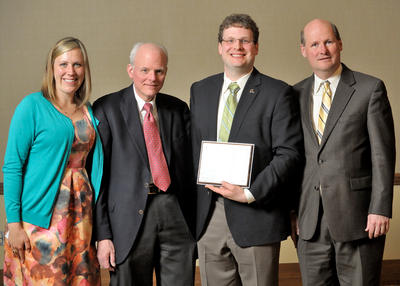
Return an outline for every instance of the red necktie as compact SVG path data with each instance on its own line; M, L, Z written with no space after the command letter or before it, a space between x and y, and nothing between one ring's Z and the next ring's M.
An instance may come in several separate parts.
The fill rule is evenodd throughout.
M152 109L153 107L151 103L145 103L143 108L146 112L143 122L143 128L146 145L151 172L153 179L154 184L163 191L167 190L171 182L167 165L163 151L159 132L154 118L152 114Z

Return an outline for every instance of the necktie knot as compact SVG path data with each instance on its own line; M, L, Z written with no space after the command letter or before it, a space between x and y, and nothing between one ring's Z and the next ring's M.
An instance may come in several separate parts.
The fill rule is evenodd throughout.
M144 110L148 113L150 112L151 114L153 107L154 106L150 103L145 103L143 107Z
M330 87L330 83L328 80L323 83L324 87L324 93L325 91L330 98L332 95L332 93Z
M229 84L228 89L229 89L231 94L235 96L239 90L240 88L240 86L235 82L233 82Z

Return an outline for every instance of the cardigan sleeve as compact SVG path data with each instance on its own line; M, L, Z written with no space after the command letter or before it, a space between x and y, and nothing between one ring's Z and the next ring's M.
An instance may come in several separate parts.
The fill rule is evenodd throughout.
M94 116L92 108L89 102L86 105L88 109L91 119L94 128L96 133L95 143L91 157L91 166L86 170L90 171L90 177L93 188L95 192L95 201L97 201L99 195L101 183L103 172L103 150L101 140L99 134L98 128L99 120Z
M6 215L8 223L17 222L21 221L21 197L23 186L24 168L25 164L29 157L30 150L35 138L35 117L34 115L35 103L28 98L24 98L16 109L10 124L8 139L3 168L4 180L4 195Z

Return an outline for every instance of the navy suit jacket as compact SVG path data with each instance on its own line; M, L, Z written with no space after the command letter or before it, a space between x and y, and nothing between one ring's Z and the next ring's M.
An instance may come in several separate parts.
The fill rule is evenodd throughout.
M98 127L104 150L104 172L100 195L95 210L95 226L97 240L109 239L113 241L116 253L116 263L121 263L129 253L134 243L141 225L146 206L151 179L151 175L142 127L132 85L126 88L98 99L93 105L94 114L100 122ZM194 224L194 205L191 152L190 135L190 114L186 103L169 95L158 93L156 98L160 135L171 179L171 185L167 191L176 194L187 223L191 229Z
M300 122L298 104L292 93L291 88L285 83L262 74L254 69L244 88L234 116L230 134L229 142L251 143L255 145L250 191L257 200L251 204L235 202L226 198L224 203L227 222L234 239L238 245L244 247L278 242L287 238L290 232L289 209L293 207L295 196L294 188L290 186L292 179L302 172L302 148L303 140ZM196 172L202 140L216 141L217 137L217 117L219 101L224 78L222 73L207 78L193 84L191 88L191 108L192 142L195 166ZM205 230L212 212L215 194L198 184L197 189L197 207L196 234L198 240Z

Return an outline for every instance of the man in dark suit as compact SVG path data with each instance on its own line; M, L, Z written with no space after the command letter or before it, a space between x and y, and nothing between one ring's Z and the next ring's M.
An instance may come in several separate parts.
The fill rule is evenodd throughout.
M218 40L218 49L224 64L224 73L214 75L193 84L191 88L191 120L195 167L197 167L202 140L223 141L255 144L254 157L251 175L251 183L248 189L223 181L221 186L197 186L197 219L196 228L202 284L222 286L227 285L277 285L280 242L286 239L290 231L289 211L293 188L288 187L292 175L300 170L302 161L302 135L298 107L289 86L285 83L262 74L253 67L258 50L258 29L255 22L246 14L234 14L227 17L220 26ZM234 115L231 126L225 122L225 110ZM228 102L232 100L238 104L233 109Z
M342 45L340 35L335 25L325 20L315 19L307 24L301 34L301 53L308 61L315 74L295 85L295 90L299 92L306 159L306 163L301 192L298 224L299 230L298 253L302 275L303 285L352 285L379 285L379 280L386 233L389 228L389 219L392 214L392 204L395 157L395 141L392 114L384 83L380 80L371 76L350 70L340 60Z
M128 74L134 83L126 88L98 99L94 104L94 112L99 121L99 131L103 143L105 156L105 168L101 191L96 208L96 228L98 241L98 257L101 267L110 269L110 285L152 286L153 269L155 269L158 285L193 285L194 273L194 258L195 242L187 226L192 226L193 192L189 114L188 106L179 99L159 92L163 85L167 70L167 53L164 47L150 43L139 43L133 47L127 69Z

